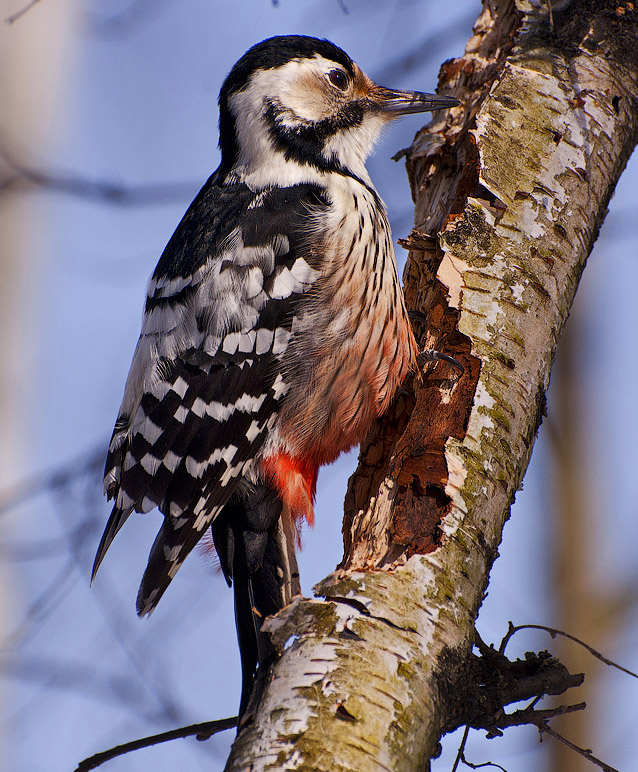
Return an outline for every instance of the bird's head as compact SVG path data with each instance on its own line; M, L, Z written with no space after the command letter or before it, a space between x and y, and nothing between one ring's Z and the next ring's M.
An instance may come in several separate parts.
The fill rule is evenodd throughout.
M268 39L252 47L234 66L223 85L220 94L220 144L223 170L240 169L254 178L278 183L295 182L304 169L309 173L343 171L366 178L365 161L384 123L403 115L455 106L460 102L453 98L418 92L393 90L375 84L343 50L328 41L304 36L281 36Z

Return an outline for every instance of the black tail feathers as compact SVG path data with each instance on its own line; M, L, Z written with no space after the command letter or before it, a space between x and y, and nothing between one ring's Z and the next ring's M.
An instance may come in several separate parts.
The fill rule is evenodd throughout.
M236 626L242 666L242 690L239 713L240 720L245 711L254 686L263 687L263 680L274 657L275 653L269 638L261 629L262 620L283 608L300 591L299 578L295 552L295 532L289 516L283 512L283 505L275 491L261 483L234 495L212 524L213 539L225 577L234 588Z

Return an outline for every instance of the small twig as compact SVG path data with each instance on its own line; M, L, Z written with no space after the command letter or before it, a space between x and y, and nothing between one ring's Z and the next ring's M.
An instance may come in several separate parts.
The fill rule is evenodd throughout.
M498 764L491 762L490 761L476 764L467 760L464 753L469 733L470 726L466 725L464 733L460 744L458 750L453 767L451 772L457 772L459 764L462 763L466 766L472 769L477 769L490 766L499 769L503 772L508 772L505 768Z
M474 632L475 640L474 642L481 655L487 660L497 660L501 667L513 664L507 658L501 649L496 650L493 645L489 645L485 643L475 628Z
M184 727L150 736L119 745L105 751L96 754L81 761L74 772L89 772L107 761L130 752L165 742L195 735L198 740L206 740L215 734L237 726L237 717L231 717L215 721L205 722Z
M20 10L8 17L5 21L8 24L12 24L24 15L34 6L40 1L38 0L30 0L30 2Z
M542 700L545 695L539 695L533 699L527 707L528 709L532 709Z
M466 725L462 739L460 744L458 750L451 772L457 772L459 764L463 761L464 755L464 751L466 743L468 738L470 727L469 725Z
M476 764L469 761L463 756L462 760L464 765L472 769L477 769L485 767L493 767L498 769L504 772L508 772L505 768L498 764L490 761L485 762Z
M551 728L547 723L538 726L539 733L542 741L542 736L545 732L560 742L564 744L597 766L605 772L620 772L593 755L589 749L584 749L576 745Z
M563 631L542 625L529 624L514 626L511 621L508 624L508 630L501 642L499 649L499 654L504 654L506 647L513 635L519 631L527 629L534 629L543 631L548 633L553 637L560 636L570 640L578 644L584 648L593 656L608 666L613 667L635 678L638 678L638 674L606 658L599 652L581 640Z
M470 728L486 730L489 739L502 735L504 729L514 726L533 725L538 729L541 739L544 732L548 733L599 767L605 772L619 772L593 755L590 750L576 746L550 727L548 722L559 716L586 709L586 702L543 710L534 709L543 695L536 695L524 709L508 713L500 711L489 718L468 723L456 756L452 772L457 772L461 763L472 769L477 769L490 766L506 772L503 767L492 762L475 764L466 760L464 752ZM605 662L614 665L578 639L555 629L537 625L527 625L516 627L510 621L507 633L502 642L498 651L484 642L475 630L475 644L483 658L497 661L499 667L503 666L500 660L507 662L504 652L511 637L519 630L528 628L539 629L554 635L562 635L582 645Z
M500 730L514 726L533 725L539 727L544 724L549 720L558 716L580 711L586 709L586 703L582 702L577 704L561 706L553 709L539 710L535 710L529 707L510 713L503 713L491 726L475 727L486 729L490 739L501 734Z
M552 7L552 0L548 0L549 16L549 20L550 28L553 32L554 28L553 10Z

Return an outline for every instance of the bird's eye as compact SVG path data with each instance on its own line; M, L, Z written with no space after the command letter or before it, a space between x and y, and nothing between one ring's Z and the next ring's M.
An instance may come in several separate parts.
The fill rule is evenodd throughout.
M345 72L339 69L334 69L328 73L328 77L332 85L339 89L343 91L347 88L348 84L348 78Z

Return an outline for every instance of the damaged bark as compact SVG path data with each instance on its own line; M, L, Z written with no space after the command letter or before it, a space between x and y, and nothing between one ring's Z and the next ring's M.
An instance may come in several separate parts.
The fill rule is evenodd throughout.
M238 734L226 767L227 771L301 769L351 772L420 770L436 754L442 734L464 723L485 726L460 703L458 672L467 673L468 689L477 685L476 657L472 653L475 621L512 502L527 466L543 411L552 360L580 276L603 219L610 196L638 138L638 13L630 3L595 0L563 3L550 20L546 4L520 0L486 0L463 57L442 66L440 87L463 101L420 133L406 155L415 204L415 229L405 243L411 252L404 277L408 305L425 317L415 325L421 345L453 355L466 367L461 377L445 362L430 364L421 382L416 378L362 445L359 466L348 487L344 525L345 554L339 569L316 587L314 599L298 599L265 624L280 654L258 709ZM522 679L515 679L508 695L520 692ZM562 692L578 678L565 674ZM543 680L536 682L539 694L550 690Z

